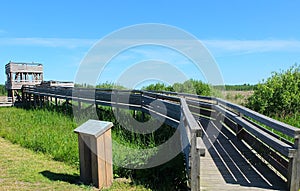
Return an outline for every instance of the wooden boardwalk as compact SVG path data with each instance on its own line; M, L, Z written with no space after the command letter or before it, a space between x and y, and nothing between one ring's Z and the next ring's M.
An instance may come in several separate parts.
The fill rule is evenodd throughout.
M216 125L212 122L206 122L205 127L207 133L204 135L203 140L207 148L206 157L201 157L200 164L201 168L200 177L200 182L201 190L209 191L222 190L286 190L286 182L278 176L265 164L261 162L254 152L240 140L235 137L226 127L222 127Z
M300 129L272 119L242 106L237 105L218 98L171 92L151 92L135 90L86 89L82 88L70 88L29 86L23 88L23 106L30 105L42 107L47 104L59 104L58 99L64 99L65 103L78 102L78 107L75 107L75 112L80 112L82 102L98 106L99 105L133 110L148 114L154 113L159 118L163 118L165 124L180 129L180 138L182 150L185 156L190 185L192 191L207 190L281 190L299 191L300 186ZM158 102L165 106L165 110L160 104L152 104ZM199 157L205 153L206 157ZM51 98L56 99L53 103ZM280 133L280 136L274 132Z

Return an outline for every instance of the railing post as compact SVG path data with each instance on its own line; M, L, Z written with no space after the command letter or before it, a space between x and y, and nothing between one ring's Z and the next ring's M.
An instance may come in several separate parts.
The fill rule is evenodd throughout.
M191 144L191 191L200 191L200 148L197 148L197 139L199 138L201 138L194 135L191 141L192 141Z
M289 163L288 176L288 189L291 191L298 191L300 188L300 140L300 136L299 134L295 136L294 148L295 146L296 150L294 157L290 159Z
M25 97L26 97L24 92L24 88L23 85L21 89L22 95L22 102L24 108L25 102Z
M38 107L37 106L37 95L33 94L34 102L34 108Z

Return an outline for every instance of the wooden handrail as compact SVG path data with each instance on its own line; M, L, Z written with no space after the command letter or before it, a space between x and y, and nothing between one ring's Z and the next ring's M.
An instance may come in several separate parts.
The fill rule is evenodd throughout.
M201 143L201 134L203 127L199 126L198 119L207 119L212 120L216 123L221 123L238 137L250 145L254 142L257 145L254 149L261 147L266 149L270 149L270 156L263 153L260 154L276 169L288 179L288 186L292 191L300 188L300 140L300 129L273 119L239 105L234 104L218 98L188 94L184 93L166 92L162 91L158 92L151 91L129 90L96 89L76 88L63 88L61 87L49 88L33 86L23 86L23 92L34 94L41 96L56 96L63 99L72 99L80 101L84 101L116 107L126 108L149 112L150 110L158 113L165 117L168 124L174 127L183 126L188 139L188 143L190 147L191 159L194 163L191 167L198 165L197 161L197 152L203 154L205 148L198 145ZM167 112L158 106L152 106L149 104L156 100L160 101L167 107ZM191 179L197 180L192 167L191 172ZM199 185L195 183L191 186L192 190L197 190ZM280 137L285 136L289 138L289 142ZM187 160L189 153L185 153ZM276 132L282 133L277 136ZM111 99L116 97L116 101Z

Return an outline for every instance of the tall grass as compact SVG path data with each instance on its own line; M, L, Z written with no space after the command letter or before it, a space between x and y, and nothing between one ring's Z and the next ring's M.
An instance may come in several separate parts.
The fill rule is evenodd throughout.
M69 117L65 116L61 113L54 112L46 110L26 110L18 108L0 108L0 114L1 118L0 123L0 136L5 138L9 140L14 143L17 143L24 147L29 148L35 151L45 153L49 155L56 160L65 162L71 165L78 165L78 155L77 136L73 131L78 125Z
M90 118L88 110L81 112L80 120L74 120L69 108L64 112L65 106L58 108L50 107L47 109L34 109L6 108L0 108L0 136L5 138L24 147L29 148L37 152L43 152L50 156L56 160L65 162L70 165L78 167L79 164L77 135L73 131L79 124ZM164 125L154 132L145 135L132 132L123 128L118 122L114 115L112 108L108 107L101 107L96 111L100 120L110 121L114 123L112 134L113 141L118 144L113 143L113 161L117 164L126 161L130 162L137 167L144 164L148 160L155 155L155 149L147 153L141 153L141 157L134 157L134 155L126 150L120 150L119 144L125 147L138 149L153 148L165 142L176 131L172 128ZM184 187L186 182L186 175L183 155L179 154L178 156L167 163L154 168L138 170L130 169L114 165L114 173L115 177L122 177L131 178L135 183L145 185L149 188L156 190L177 190ZM122 118L126 119L129 115L133 115L132 111L124 110L120 110ZM137 120L141 119L141 113L137 113ZM147 114L145 120L153 120Z

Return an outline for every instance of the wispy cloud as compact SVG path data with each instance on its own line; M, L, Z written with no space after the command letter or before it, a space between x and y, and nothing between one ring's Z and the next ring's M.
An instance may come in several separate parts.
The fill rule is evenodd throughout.
M3 35L7 33L7 31L2 29L0 29L0 35Z
M51 47L59 47L70 48L85 47L89 47L93 45L96 41L95 39L85 39L65 38L0 38L0 45L9 46L32 46Z
M225 52L235 52L248 53L259 52L282 51L300 51L300 40L229 40L206 40L199 39L208 49L213 50ZM44 38L33 37L29 38L0 38L0 46L30 46L53 47L75 48L80 47L90 47L96 43L99 39L70 38ZM111 39L101 43L105 46L111 47L130 44L128 41L132 41L132 39ZM190 40L176 40L175 42L171 40L166 41L172 41L172 45L187 48L192 49ZM149 43L149 39L145 40L141 39L135 39L136 43L141 45L145 42ZM153 51L145 50L149 52L143 53L146 54L151 55ZM0 29L0 35L7 32L4 30ZM165 40L161 40L163 46ZM170 47L173 48L177 47Z
M212 49L218 51L233 52L250 53L261 52L282 51L300 51L300 40L203 40L205 41L201 41L210 49Z

